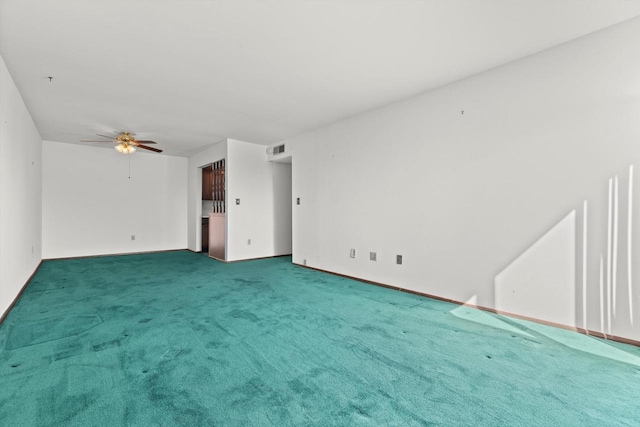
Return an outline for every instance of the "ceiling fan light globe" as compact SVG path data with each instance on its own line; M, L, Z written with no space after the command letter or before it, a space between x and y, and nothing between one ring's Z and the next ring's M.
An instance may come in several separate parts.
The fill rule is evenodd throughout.
M119 152L123 154L130 154L136 151L135 147L132 145L124 143L119 143L121 144L117 144L114 148Z

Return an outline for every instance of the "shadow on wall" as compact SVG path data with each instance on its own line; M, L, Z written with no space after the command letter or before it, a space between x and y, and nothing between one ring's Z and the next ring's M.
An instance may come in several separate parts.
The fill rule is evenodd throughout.
M594 330L610 336L614 325L623 330L633 330L634 321L632 269L632 251L633 165L629 167L626 199L621 196L619 177L615 176L609 179L606 215L606 227L594 227L598 231L604 229L607 236L589 236L589 203L585 199L579 213L573 210L495 277L495 306L498 311L510 312L561 324ZM600 245L605 249L595 250ZM622 213L621 205L627 209ZM595 242L591 248L589 242ZM594 315L598 321L594 323Z
M633 164L628 171L627 191L622 191L619 176L609 178L606 212L598 221L606 224L589 223L589 204L586 199L580 208L571 211L504 269L497 274L494 281L495 309L501 312L511 313L565 325L597 331L606 336L620 330L634 332L634 288L632 278L633 261L632 252ZM500 318L488 313L461 306L450 312L458 317L529 337L542 335L572 348L634 365L640 366L640 359L604 342L569 331L515 319ZM607 235L589 235L588 229L603 232ZM476 297L472 297L466 304L476 306Z
M573 325L575 316L575 212L573 210L495 277L495 308L499 311L514 313L565 325Z

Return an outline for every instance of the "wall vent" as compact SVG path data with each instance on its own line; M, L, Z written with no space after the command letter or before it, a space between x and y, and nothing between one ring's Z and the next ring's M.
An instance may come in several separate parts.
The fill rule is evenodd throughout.
M274 155L284 153L285 151L285 145L283 144L284 145L275 146L273 149L273 153Z

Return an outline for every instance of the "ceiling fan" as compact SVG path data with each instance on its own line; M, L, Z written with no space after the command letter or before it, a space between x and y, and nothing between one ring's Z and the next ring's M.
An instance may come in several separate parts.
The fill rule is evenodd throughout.
M156 144L156 142L148 140L137 140L132 136L135 135L129 132L122 131L115 136L109 136L98 134L97 135L104 138L106 138L110 141L100 140L81 140L81 142L111 142L117 144L114 148L119 152L123 154L130 154L136 151L136 148L140 148L154 152L161 153L163 150L147 146L147 144Z

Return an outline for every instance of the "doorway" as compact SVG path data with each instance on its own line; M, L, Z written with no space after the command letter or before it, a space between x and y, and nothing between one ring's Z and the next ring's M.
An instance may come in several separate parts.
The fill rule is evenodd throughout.
M292 228L292 211L293 207L292 190L292 160L290 155L288 158L275 160L272 161L273 171L274 205L274 252L275 256L288 255L292 255L292 239L293 235Z
M219 260L225 260L226 250L226 216L225 193L225 158L212 163L202 168L202 218L201 249L202 253Z

